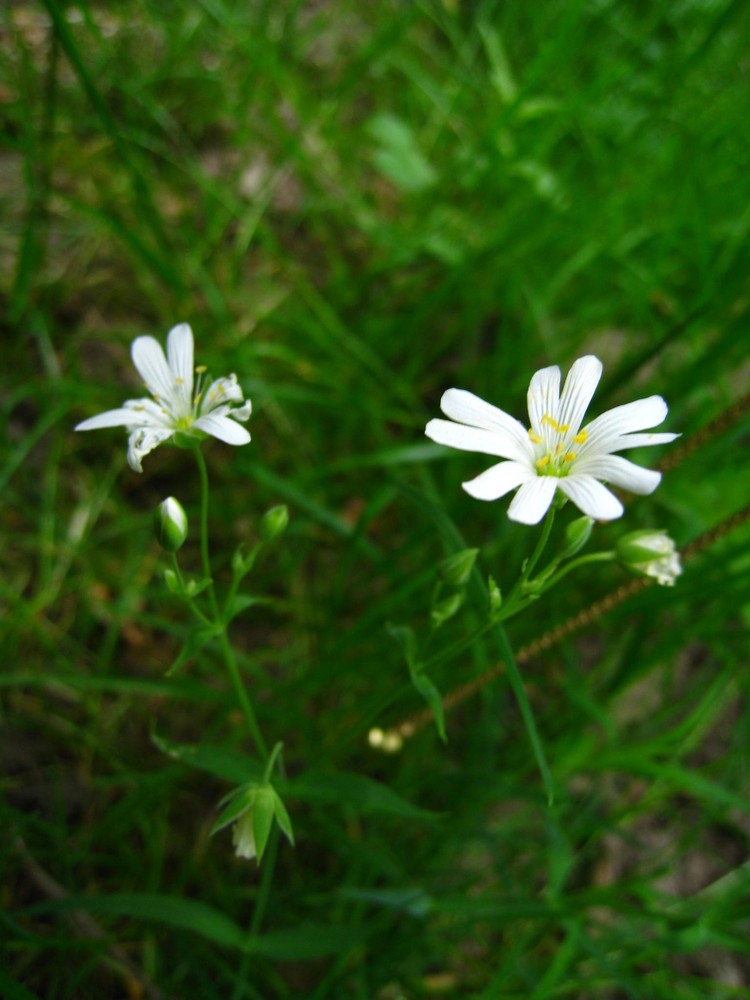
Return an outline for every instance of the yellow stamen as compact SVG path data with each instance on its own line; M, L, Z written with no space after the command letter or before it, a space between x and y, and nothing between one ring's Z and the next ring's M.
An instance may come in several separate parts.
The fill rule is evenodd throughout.
M184 384L184 380L182 377L176 376L175 379L175 383L179 385L180 385Z
M560 424L553 418L549 414L545 414L542 419L542 424L546 423L559 433L564 433L568 431L570 426L569 424Z
M541 469L549 463L550 459L549 455L546 455L541 458L537 460L535 464L538 469Z
M564 451L562 443L558 443L555 450L555 455L558 456Z
M575 452L569 452L564 456L563 461L566 462L571 462L575 460L577 456Z
M533 429L529 428L528 433L528 437L533 443L537 444L542 442L542 437L534 432Z
M195 367L195 372L198 374L202 374L206 372L207 368L208 367L204 365L200 365Z
M579 444L583 444L587 441L588 437L588 431L584 429L574 436L573 441Z

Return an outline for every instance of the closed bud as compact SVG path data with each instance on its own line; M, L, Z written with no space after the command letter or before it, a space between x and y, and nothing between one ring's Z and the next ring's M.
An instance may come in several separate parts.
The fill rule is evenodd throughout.
M561 558L569 558L578 553L588 541L591 534L593 523L593 519L589 517L585 516L572 521L566 528L561 553Z
M438 564L438 577L443 584L449 587L462 587L468 580L479 551L476 547L463 550L444 559Z
M182 546L187 538L188 528L187 516L180 502L173 497L169 497L160 504L155 513L154 520L154 529L157 540L164 550L171 553L178 551Z
M288 508L284 505L280 505L270 509L264 514L261 522L260 531L261 536L264 541L272 541L284 533L289 521L289 517Z
M632 572L641 574L654 578L661 585L672 586L682 570L679 554L672 539L666 532L658 530L643 530L630 533L622 537L617 544L617 557L621 564Z

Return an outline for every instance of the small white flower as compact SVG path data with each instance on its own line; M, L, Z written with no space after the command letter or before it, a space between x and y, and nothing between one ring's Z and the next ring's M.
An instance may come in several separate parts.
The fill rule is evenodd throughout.
M462 486L474 498L490 501L518 489L507 513L511 519L530 525L538 523L549 509L558 488L585 514L598 520L610 520L622 516L622 504L600 481L605 481L634 493L649 494L659 485L661 473L643 468L615 454L625 449L669 443L680 435L669 433L641 433L665 420L668 406L660 396L653 396L613 408L582 427L584 415L600 379L603 366L597 357L587 356L575 361L560 394L560 369L555 365L534 373L528 392L529 427L464 389L450 389L442 396L441 409L451 420L431 419L425 434L438 443L463 450L483 453L505 459Z
M189 325L183 323L170 330L167 339L167 355L154 337L144 336L136 338L131 349L132 361L154 399L127 400L121 408L104 412L77 425L76 431L122 426L128 430L128 463L135 471L142 472L141 459L156 447L179 433L197 437L207 434L231 445L244 445L250 441L250 433L235 421L247 421L251 412L251 402L243 400L243 394L235 375L215 380L206 388L204 382L205 367L197 367L198 378L195 386L193 363L194 351L192 330Z
M647 529L630 533L619 540L617 546L617 554L622 564L630 571L652 577L662 586L673 586L676 579L682 572L682 568L679 554L671 537L664 531Z

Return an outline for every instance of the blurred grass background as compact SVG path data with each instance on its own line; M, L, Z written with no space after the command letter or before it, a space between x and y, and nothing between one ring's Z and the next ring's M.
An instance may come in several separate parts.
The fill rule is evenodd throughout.
M431 445L422 434L446 387L464 386L523 418L527 381L536 368L596 352L606 371L591 413L656 391L671 404L666 428L693 435L747 393L750 199L748 5L738 0L500 2L487 0L71 3L49 1L2 8L0 60L0 295L3 336L2 559L2 994L15 998L191 997L395 1000L429 997L690 1000L746 996L750 980L748 877L748 529L742 526L689 562L675 589L649 588L523 668L558 797L549 809L515 701L501 677L448 716L448 746L427 727L391 757L367 746L369 727L392 725L422 708L387 624L425 626L437 562L459 542L482 548L481 571L510 586L537 534L507 521L505 505L472 502L459 485L489 463ZM251 587L274 603L236 622L232 633L268 740L283 740L297 849L281 843L261 869L235 858L227 833L208 839L217 803L250 751L215 650L208 648L172 679L163 676L189 626L164 586L150 515L163 496L177 494L197 522L198 483L188 453L161 447L138 476L125 467L124 433L72 434L74 424L139 392L128 349L136 334L164 335L179 320L193 324L199 360L217 374L235 370L254 405L249 448L206 445L213 486L212 529L220 583L236 542L255 540L261 513L276 502L290 505L291 529L256 571ZM600 546L639 526L665 527L684 545L747 504L747 420L741 416L674 467L652 498L629 498L623 521L595 529ZM579 574L508 628L518 649L624 581L610 568ZM499 650L484 638L430 674L444 693L496 664ZM444 631L447 644L482 618L485 608L470 603ZM184 562L198 568L197 543L189 543ZM190 763L176 745L201 746Z

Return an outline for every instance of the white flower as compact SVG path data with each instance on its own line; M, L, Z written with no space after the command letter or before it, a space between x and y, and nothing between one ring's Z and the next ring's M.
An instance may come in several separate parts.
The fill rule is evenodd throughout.
M634 493L650 494L660 482L660 473L642 468L614 453L627 449L671 442L680 435L669 433L641 433L665 420L668 406L660 396L653 396L613 408L582 427L583 418L600 379L603 366L597 357L587 356L575 361L560 394L560 370L556 365L534 373L528 392L529 427L464 389L450 389L442 396L441 409L451 420L431 419L425 432L433 441L459 449L491 455L505 459L462 486L474 498L490 501L518 489L508 511L509 518L529 525L538 523L547 512L558 488L585 514L598 520L610 520L623 515L622 503L600 482L605 481Z
M647 529L630 533L619 540L617 546L617 554L622 564L632 572L643 574L656 579L657 583L664 586L673 586L676 579L682 572L682 568L679 554L671 537L664 531Z
M204 382L205 367L197 367L198 379L194 387L193 362L194 352L192 331L189 325L183 323L170 330L167 339L167 356L154 337L140 336L133 342L131 353L133 362L153 399L144 398L126 401L121 408L104 412L77 425L76 431L122 426L128 430L128 463L135 471L142 472L141 459L159 445L179 433L196 437L208 434L230 445L244 445L250 441L250 433L235 421L247 421L251 412L250 400L235 408L234 403L243 403L243 394L235 375L215 380L206 388Z

